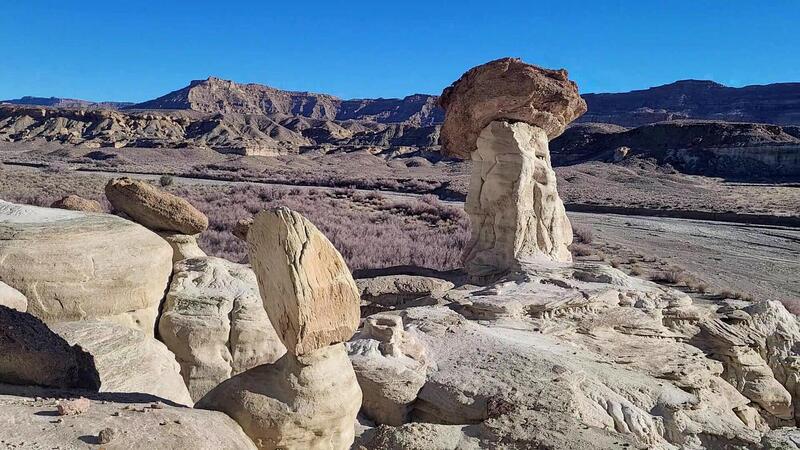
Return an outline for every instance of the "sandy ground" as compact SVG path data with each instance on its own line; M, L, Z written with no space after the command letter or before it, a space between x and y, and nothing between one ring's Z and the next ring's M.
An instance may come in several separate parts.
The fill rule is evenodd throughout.
M574 225L592 227L594 238L591 246L605 253L608 258L619 261L623 269L636 265L652 268L675 266L682 267L708 284L710 291L726 291L746 293L757 300L772 299L800 306L800 229L699 221L682 219L570 213Z

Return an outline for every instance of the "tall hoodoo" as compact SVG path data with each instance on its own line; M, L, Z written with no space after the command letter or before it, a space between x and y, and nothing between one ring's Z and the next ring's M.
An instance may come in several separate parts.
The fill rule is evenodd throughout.
M442 93L440 103L446 112L441 137L444 153L462 158L470 155L473 161L472 175L465 208L472 221L472 235L464 254L465 269L477 278L490 278L518 268L521 261L539 258L565 262L572 261L568 248L572 240L571 226L556 188L556 177L551 165L548 142L562 133L567 125L586 111L586 105L579 95L576 84L569 80L565 70L549 70L527 64L518 59L504 58L471 69Z
M360 298L354 280L342 257L325 236L310 222L299 214L283 207L257 214L247 234L250 255L265 310L279 337L287 349L287 353L274 363L257 366L227 380L206 394L198 403L199 407L223 411L235 419L260 449L348 449L354 440L354 423L362 402L362 393L343 343L350 339L358 327L360 314Z

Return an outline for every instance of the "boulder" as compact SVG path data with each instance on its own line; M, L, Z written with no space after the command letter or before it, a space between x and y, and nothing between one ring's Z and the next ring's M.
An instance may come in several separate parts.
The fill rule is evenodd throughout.
M160 231L170 231L182 234L193 235L200 233L208 228L208 218L186 200L172 194L162 191L150 184L143 181L127 178L111 179L105 187L105 192L109 201L116 210L124 213L135 221L153 230Z
M336 344L311 351L299 356L287 353L275 363L259 366L226 380L203 397L195 406L225 412L240 424L245 432L260 449L348 449L354 440L354 423L361 404L361 392L343 344Z
M103 213L104 211L102 205L98 202L94 200L86 199L76 195L68 195L52 203L50 207L55 208L77 211L99 213Z
M197 242L196 236L172 233L159 232L158 234L169 243L173 251L173 264L188 258L199 258L207 256L205 252L200 248Z
M188 258L175 264L172 283L162 308L162 314L159 320L159 334L161 339L175 355L181 366L181 373L193 399L197 400L218 384L234 375L261 364L274 362L287 351L275 332L263 307L255 274L249 267L214 257Z
M364 323L363 330L346 344L359 384L363 393L362 412L375 423L398 426L408 422L413 403L426 380L426 372L428 365L424 346L404 330L402 319L399 315L384 313L369 316Z
M0 280L27 296L28 302L27 311L48 323L96 318L117 322L144 331L152 336L159 305L167 286L172 267L172 251L165 241L142 226L112 215L87 213L14 204L0 201Z
M355 280L363 301L389 307L400 306L409 301L425 297L440 297L455 286L452 282L438 278L414 275L400 275L387 275L370 278L364 278Z
M257 277L263 303L272 323L290 354L301 355L333 344L347 341L357 329L360 317L358 289L342 257L329 241L313 224L298 213L281 207L270 211L262 211L256 216L248 234L249 256Z
M100 392L135 393L149 394L182 405L193 405L192 400L180 374L180 368L173 355L163 343L138 331L114 323L97 321L59 323L53 326L53 330L69 344L78 346L90 354L100 380Z
M440 141L446 154L467 159L476 148L476 142L481 131L493 121L523 122L542 129L549 141L561 134L568 124L587 111L586 104L579 94L576 84L569 80L566 70L550 70L527 64L517 58L503 58L472 68L443 92L438 102L446 111L440 137Z
M0 305L8 307L25 313L27 309L27 298L21 293L15 289L0 281Z
M471 219L471 237L464 250L465 269L474 277L487 278L519 268L521 262L537 258L566 262L571 261L571 254L568 248L572 241L572 228L556 186L556 175L551 165L547 137L542 129L520 122L493 121L483 129L477 141L477 149L473 154L472 174L465 208Z
M52 387L92 389L97 390L100 386L100 379L92 356L77 345L72 345L55 333L35 316L0 305L0 371L0 383L47 386Z
M93 393L84 391L58 390L18 386L0 385L0 441L11 448L24 442L21 448L49 449L54 448L68 449L87 448L125 449L206 450L230 449L255 450L255 446L234 420L222 413L183 407L158 402L157 398L140 394ZM58 404L83 395L90 404L82 414L60 418L54 417L57 413ZM111 437L111 442L103 442Z
M232 234L236 237L242 240L247 241L247 237L249 229L253 222L252 216L247 218L239 219L233 227Z

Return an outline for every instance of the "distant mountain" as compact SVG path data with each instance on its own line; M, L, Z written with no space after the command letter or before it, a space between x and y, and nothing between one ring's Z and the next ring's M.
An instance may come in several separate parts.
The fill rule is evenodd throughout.
M25 96L17 99L0 100L0 103L4 103L17 105L46 106L61 108L99 108L118 109L134 104L130 102L94 102L85 100L53 97L41 97Z
M578 120L582 122L610 123L629 127L664 121L687 119L718 120L733 122L743 122L766 123L782 125L800 125L800 83L782 83L763 85L756 85L739 88L728 87L712 81L700 80L683 80L666 85L623 93L583 94L588 106L588 112Z
M229 113L278 117L294 116L333 121L364 121L388 124L395 123L424 126L440 123L443 119L443 111L436 107L436 96L418 94L399 99L365 99L343 100L331 95L305 92L286 91L258 84L243 84L211 77L205 80L193 80L190 85L153 100L129 106L128 109L151 109L192 110L207 113Z

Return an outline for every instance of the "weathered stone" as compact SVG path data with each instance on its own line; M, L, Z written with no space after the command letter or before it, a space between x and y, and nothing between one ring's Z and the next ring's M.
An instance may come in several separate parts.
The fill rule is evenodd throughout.
M242 240L247 241L247 237L249 229L253 222L252 216L247 218L239 219L233 227L232 234L236 237Z
M561 134L568 124L584 113L587 108L574 82L570 81L565 70L550 70L527 64L516 58L503 58L472 68L443 92L438 102L447 111L441 132L440 141L446 154L466 158L476 149L476 142L481 131L494 121L523 122L542 129L550 140Z
M449 281L437 278L414 275L385 275L376 277L359 279L355 280L361 295L361 299L367 302L379 304L385 306L399 306L408 301L430 296L437 297L441 296L444 292L453 288L454 284Z
M98 434L98 444L106 444L110 443L114 440L118 433L118 431L112 428L107 427L101 430Z
M137 393L149 394L183 405L192 405L192 400L180 374L180 368L173 354L161 342L138 331L113 323L98 321L83 321L81 322L67 322L54 325L52 330L70 344L77 345L91 355L100 381L100 392Z
M139 225L112 215L87 213L14 204L0 201L0 279L26 296L28 300L27 311L48 323L96 318L117 322L143 331L152 335L160 301L167 286L172 267L170 247L163 239Z
M25 312L27 311L27 298L21 293L15 289L0 281L0 305L9 307L18 311Z
M342 257L329 241L313 224L298 213L282 208L269 211L263 211L256 216L248 234L250 260L257 276L263 304L274 327L290 354L301 355L332 344L347 341L357 329L360 317L358 289Z
M63 400L58 403L57 408L58 414L62 416L73 416L82 414L89 411L91 403L88 399L81 397L81 398L70 400Z
M205 252L198 246L196 236L172 233L159 232L158 234L169 243L173 251L173 264L188 258L198 258L207 256Z
M472 225L471 237L464 253L465 268L472 276L487 277L518 269L521 261L542 257L557 261L572 261L568 247L572 241L572 229L556 187L556 175L551 166L547 137L542 129L523 123L496 121L489 124L481 133L473 159L472 177L465 207L470 216Z
M127 178L120 178L109 181L105 189L106 196L115 209L124 213L137 222L152 230L161 231L170 231L188 235L193 235L203 232L208 226L208 218L186 200L172 194L165 192L146 182Z
M17 311L0 305L0 382L25 385L30 384L53 387L94 389L100 388L100 381L94 361L91 355L76 345L71 345L64 339L50 329L39 319L29 314Z
M404 330L402 319L399 315L382 313L371 316L365 320L363 330L347 343L348 352L360 386L363 393L362 411L370 419L379 424L398 426L408 422L413 403L426 380L427 361L425 348L410 334Z
M68 195L52 203L50 207L69 210L86 212L103 213L104 211L100 203L94 200L86 199L76 195Z
M159 324L159 336L175 355L181 366L181 373L193 399L198 400L210 390L231 376L261 364L274 362L287 351L275 332L262 304L255 275L251 269L244 265L232 263L220 258L204 257L186 259L176 264L171 286L163 306Z
M256 367L225 381L211 391L197 403L197 407L225 412L240 424L248 436L262 449L348 449L354 440L354 423L361 404L361 391L343 345L337 344L312 351L299 356L287 353L275 363Z

